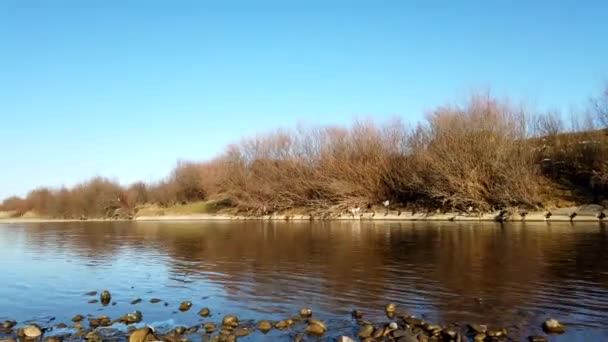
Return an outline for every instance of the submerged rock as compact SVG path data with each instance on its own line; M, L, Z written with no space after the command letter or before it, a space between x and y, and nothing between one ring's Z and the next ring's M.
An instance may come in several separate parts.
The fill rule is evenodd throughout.
M142 300L141 298L137 298L131 301L132 306L133 305L140 303Z
M234 336L239 337L243 337L249 335L251 332L251 330L247 328L236 328L234 332Z
M561 334L565 332L565 328L560 322L555 319L549 319L543 323L542 327L544 332L551 334Z
M210 314L210 310L207 308L202 308L198 313L199 316L204 317L208 317Z
M74 316L71 320L74 322L78 322L82 321L85 317L83 315L77 314L79 315Z
M63 341L63 337L61 336L49 336L44 339L44 342L61 342Z
M313 335L319 336L323 335L326 331L323 326L316 324L309 324L306 329L306 333Z
M151 298L150 301L150 303L155 304L161 302L162 300L158 298Z
M351 316L355 319L361 319L363 317L363 313L359 310L354 310L351 312Z
M529 342L548 342L548 339L546 337L542 336L529 336L528 339Z
M7 320L1 323L3 324L1 325L3 329L7 329L8 330L13 328L17 323L16 321L12 320Z

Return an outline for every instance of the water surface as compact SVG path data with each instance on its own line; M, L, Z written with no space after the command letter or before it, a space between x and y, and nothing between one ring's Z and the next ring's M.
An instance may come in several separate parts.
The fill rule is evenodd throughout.
M370 320L386 320L382 308L392 301L402 310L441 324L481 323L506 326L512 335L522 339L531 334L542 334L540 323L551 316L567 324L567 334L550 339L556 341L608 341L608 228L600 224L557 224L403 223L329 222L322 223L248 222L163 223L142 222L0 224L0 320L11 318L23 322L31 320L43 324L66 322L76 314L108 315L114 317L136 310L143 311L145 323L159 326L182 325L188 326L205 321L197 316L199 308L209 307L214 315L206 321L219 322L224 314L235 314L244 319L282 319L292 316L302 307L311 307L317 316L327 321L332 331L325 339L357 330L347 314L354 308L362 310ZM87 291L111 290L116 305L88 304ZM254 334L242 340L263 341L277 339L272 333L267 335ZM189 312L177 312L177 307L182 300L190 300L195 304ZM148 303L152 297L163 299L169 305ZM138 305L129 304L135 297L144 299Z

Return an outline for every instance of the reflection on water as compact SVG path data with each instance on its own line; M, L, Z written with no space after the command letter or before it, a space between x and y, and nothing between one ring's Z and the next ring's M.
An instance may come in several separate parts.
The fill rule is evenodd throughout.
M149 323L172 319L175 324L189 325L200 321L196 313L203 305L211 308L216 319L227 313L237 313L240 317L278 319L291 315L303 306L312 307L318 316L344 327L351 325L342 323L353 308L362 309L370 318L382 318L382 309L387 302L395 302L403 310L440 323L463 323L472 322L505 325L516 334L541 333L540 324L545 318L554 317L568 324L568 333L555 341L599 341L608 339L608 229L603 225L535 224L519 225L436 223L365 223L361 222L301 223L254 222L163 223L109 222L90 223L0 224L0 319L39 320L52 316L59 322L79 313L118 315L138 309L144 312L144 320ZM110 289L117 305L106 307L87 303L86 291ZM196 306L188 313L173 312L181 300L192 300ZM166 300L170 306L148 303L153 296ZM129 303L139 296L143 302L134 306Z

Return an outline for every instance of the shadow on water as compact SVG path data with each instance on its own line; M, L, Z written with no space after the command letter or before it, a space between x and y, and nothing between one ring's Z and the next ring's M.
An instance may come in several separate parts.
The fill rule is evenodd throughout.
M173 304L185 298L219 311L228 310L250 318L282 318L303 306L313 307L318 314L328 320L344 318L355 307L364 310L369 318L382 318L384 304L394 301L403 310L440 323L462 323L472 322L505 325L516 334L540 333L540 323L551 316L569 324L569 331L558 340L608 339L608 230L604 224L517 224L471 223L257 222L164 223L145 222L0 224L0 256L5 261L4 272L7 286L0 287L0 310L22 319L58 315L64 320L75 313L98 310L117 315L133 308L127 303L135 297L161 297ZM88 305L81 294L102 288L111 288L118 302L115 307L101 308ZM171 309L143 303L151 320L165 320L167 315L175 315ZM195 312L175 317L185 324L197 322ZM22 300L31 305L14 307L15 300Z

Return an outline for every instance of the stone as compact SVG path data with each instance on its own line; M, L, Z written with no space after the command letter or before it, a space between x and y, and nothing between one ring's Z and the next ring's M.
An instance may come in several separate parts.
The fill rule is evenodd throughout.
M507 334L507 332L505 328L488 327L486 331L486 335L489 337L497 337L506 336Z
M213 323L205 323L203 326L203 327L207 333L213 333L216 329L216 325Z
M79 315L74 316L71 320L74 322L78 322L82 321L85 317L79 314Z
M234 328L238 326L239 322L237 317L233 315L228 315L224 317L222 321L222 325L226 327L232 327Z
M528 339L529 342L548 342L548 339L546 337L542 336L529 336Z
M78 322L74 324L73 328L76 329L80 329L78 330L84 329L84 327L82 323L80 322Z
M131 301L132 306L133 305L137 304L143 301L142 300L141 298L137 298Z
M86 340L89 342L101 342L103 341L103 337L99 332L95 331L89 331L85 336L85 340Z
M63 341L63 337L61 336L49 336L44 339L44 342L61 342Z
M40 337L42 334L42 330L36 325L29 325L24 327L22 331L23 335L24 336L28 338L33 339Z
M208 317L210 314L210 310L207 308L202 308L198 313L199 316L204 317Z
M306 333L310 335L320 336L324 334L326 331L326 330L323 326L316 324L309 324L306 329Z
M398 342L418 342L418 339L415 334L409 333L405 335L398 338L397 341Z
M162 300L158 298L151 298L150 301L150 303L155 304L161 302Z
M337 342L354 342L356 341L352 338L347 336L340 336L339 338L338 336Z
M63 329L63 328L67 328L67 325L64 323L60 323L56 325L56 328Z
M323 322L319 320L310 318L309 320L308 318L308 324L311 325L317 325L321 327L326 331L328 330L324 322Z
M247 328L236 328L234 332L234 336L238 337L242 337L247 336L251 333L251 330Z
M152 328L148 327L142 327L144 328L137 329L132 332L129 336L128 342L139 342L154 341L158 340L156 336L154 336L154 332Z
M17 323L16 321L12 320L9 320L2 322L2 328L8 330L13 328Z
M276 322L274 326L276 329L283 330L288 329L290 325L288 321L286 320L282 320L277 322Z
M187 311L192 307L192 303L189 301L185 301L181 303L179 307L179 310L183 312Z
M478 324L468 324L467 327L470 332L476 334L485 334L487 330L487 326Z
M391 304L388 304L385 308L386 313L395 313L397 308L396 309L396 305L393 303L389 303Z
M265 334L266 333L272 329L272 325L269 321L265 320L263 320L258 323L258 330Z
M548 319L548 320L544 322L542 326L543 330L544 331L549 334L561 334L565 332L565 328L560 322L555 319Z
M359 338L363 339L371 336L374 330L373 326L371 325L364 325L360 330L357 335Z
M312 315L312 310L308 308L304 308L299 311L301 318L310 318Z
M355 319L361 319L363 317L363 313L359 310L354 310L351 312L351 316Z
M193 326L189 328L183 333L187 335L195 333L199 330L199 326Z
M424 322L420 319L414 316L408 316L403 318L404 323L409 325L413 327L422 325Z
M485 340L487 336L485 333L479 333L481 334L476 334L473 338L474 342L480 342L485 341Z
M111 299L111 295L109 291L105 290L100 294L100 300L103 305L107 305L110 303Z

